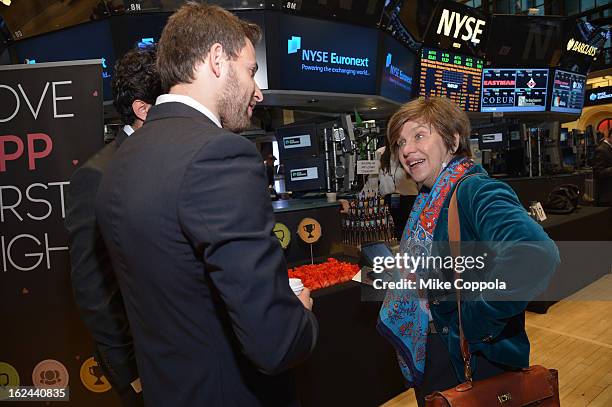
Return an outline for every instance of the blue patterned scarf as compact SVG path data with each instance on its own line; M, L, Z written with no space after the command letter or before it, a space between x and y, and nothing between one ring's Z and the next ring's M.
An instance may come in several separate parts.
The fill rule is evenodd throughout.
M396 350L400 368L407 382L410 387L420 386L424 376L427 336L430 314L426 293L408 290L388 290L379 314L377 329L382 336L389 340ZM454 160L441 171L431 191L422 188L415 202L406 225L400 245L400 255L430 256L433 236L439 216L448 195L460 178L473 166L473 162L467 158L460 158ZM423 270L417 270L415 274L400 270L395 270L395 278L416 280L423 275Z

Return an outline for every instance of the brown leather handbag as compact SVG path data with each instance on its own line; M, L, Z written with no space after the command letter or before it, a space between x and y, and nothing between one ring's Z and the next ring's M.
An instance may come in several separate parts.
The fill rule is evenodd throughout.
M558 383L558 374L556 370L537 365L517 371L507 372L479 381L473 381L471 368L469 347L462 328L460 290L456 291L460 340L462 356L464 363L466 381L453 388L443 391L433 393L425 397L426 407L470 407L487 406L515 407L524 406L553 407L560 406ZM456 192L460 182L468 177L464 177L457 185L451 199L448 214L448 225L449 241L452 257L460 256L460 227Z

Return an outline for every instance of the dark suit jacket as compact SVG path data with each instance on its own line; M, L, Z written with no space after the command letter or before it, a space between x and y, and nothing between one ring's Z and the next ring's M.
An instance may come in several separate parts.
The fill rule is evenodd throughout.
M594 157L592 161L595 185L595 192L596 202L601 205L612 205L612 147L603 141L596 149Z
M102 176L116 150L127 137L126 132L120 131L115 141L108 144L74 173L67 194L67 211L65 225L69 233L69 240L71 264L71 277L75 299L84 321L91 333L96 344L97 353L96 357L113 387L121 393L131 390L130 383L138 377L132 338L122 296L102 237L99 230L95 214L95 199Z
M275 222L260 156L253 143L244 138L217 127L203 114L184 104L174 102L153 106L144 125L139 131L138 142L128 138L113 158L113 164L104 175L96 202L96 213L120 283L133 333L138 364L146 404L150 406L273 406L297 405L297 399L291 374L279 374L304 360L313 350L317 335L317 324L313 314L304 307L289 287L287 271L282 250L272 231Z

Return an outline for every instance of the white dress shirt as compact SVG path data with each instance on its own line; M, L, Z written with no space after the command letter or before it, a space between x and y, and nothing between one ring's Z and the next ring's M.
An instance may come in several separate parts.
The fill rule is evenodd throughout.
M208 117L214 123L220 128L222 128L220 121L212 112L203 105L194 99L190 97L185 95L173 94L163 94L158 96L156 100L156 105L164 103L173 102L177 102L185 104L199 111Z
M123 128L123 130L126 134L129 137L133 132L134 134L134 129L129 125L125 125Z

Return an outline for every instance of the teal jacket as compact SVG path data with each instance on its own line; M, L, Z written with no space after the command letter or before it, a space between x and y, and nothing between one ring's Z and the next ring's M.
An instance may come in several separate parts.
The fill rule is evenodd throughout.
M462 302L462 318L464 331L471 353L480 352L490 361L517 368L529 366L530 344L524 328L524 312L529 300L545 290L560 261L557 247L539 224L530 217L509 185L503 182L490 178L481 166L476 165L467 173L480 173L467 179L460 184L457 192L462 242L489 242L495 247L495 257L488 271L488 282L496 279L513 281L510 297L521 301L491 301L481 294L475 301ZM429 304L434 323L441 338L448 348L458 379L464 380L463 360L460 353L457 308L454 293L441 301L435 299L439 293L429 291ZM448 242L448 209L451 197L450 192L440 213L433 238L434 242ZM478 370L472 357L472 370ZM521 270L514 274L511 270Z

